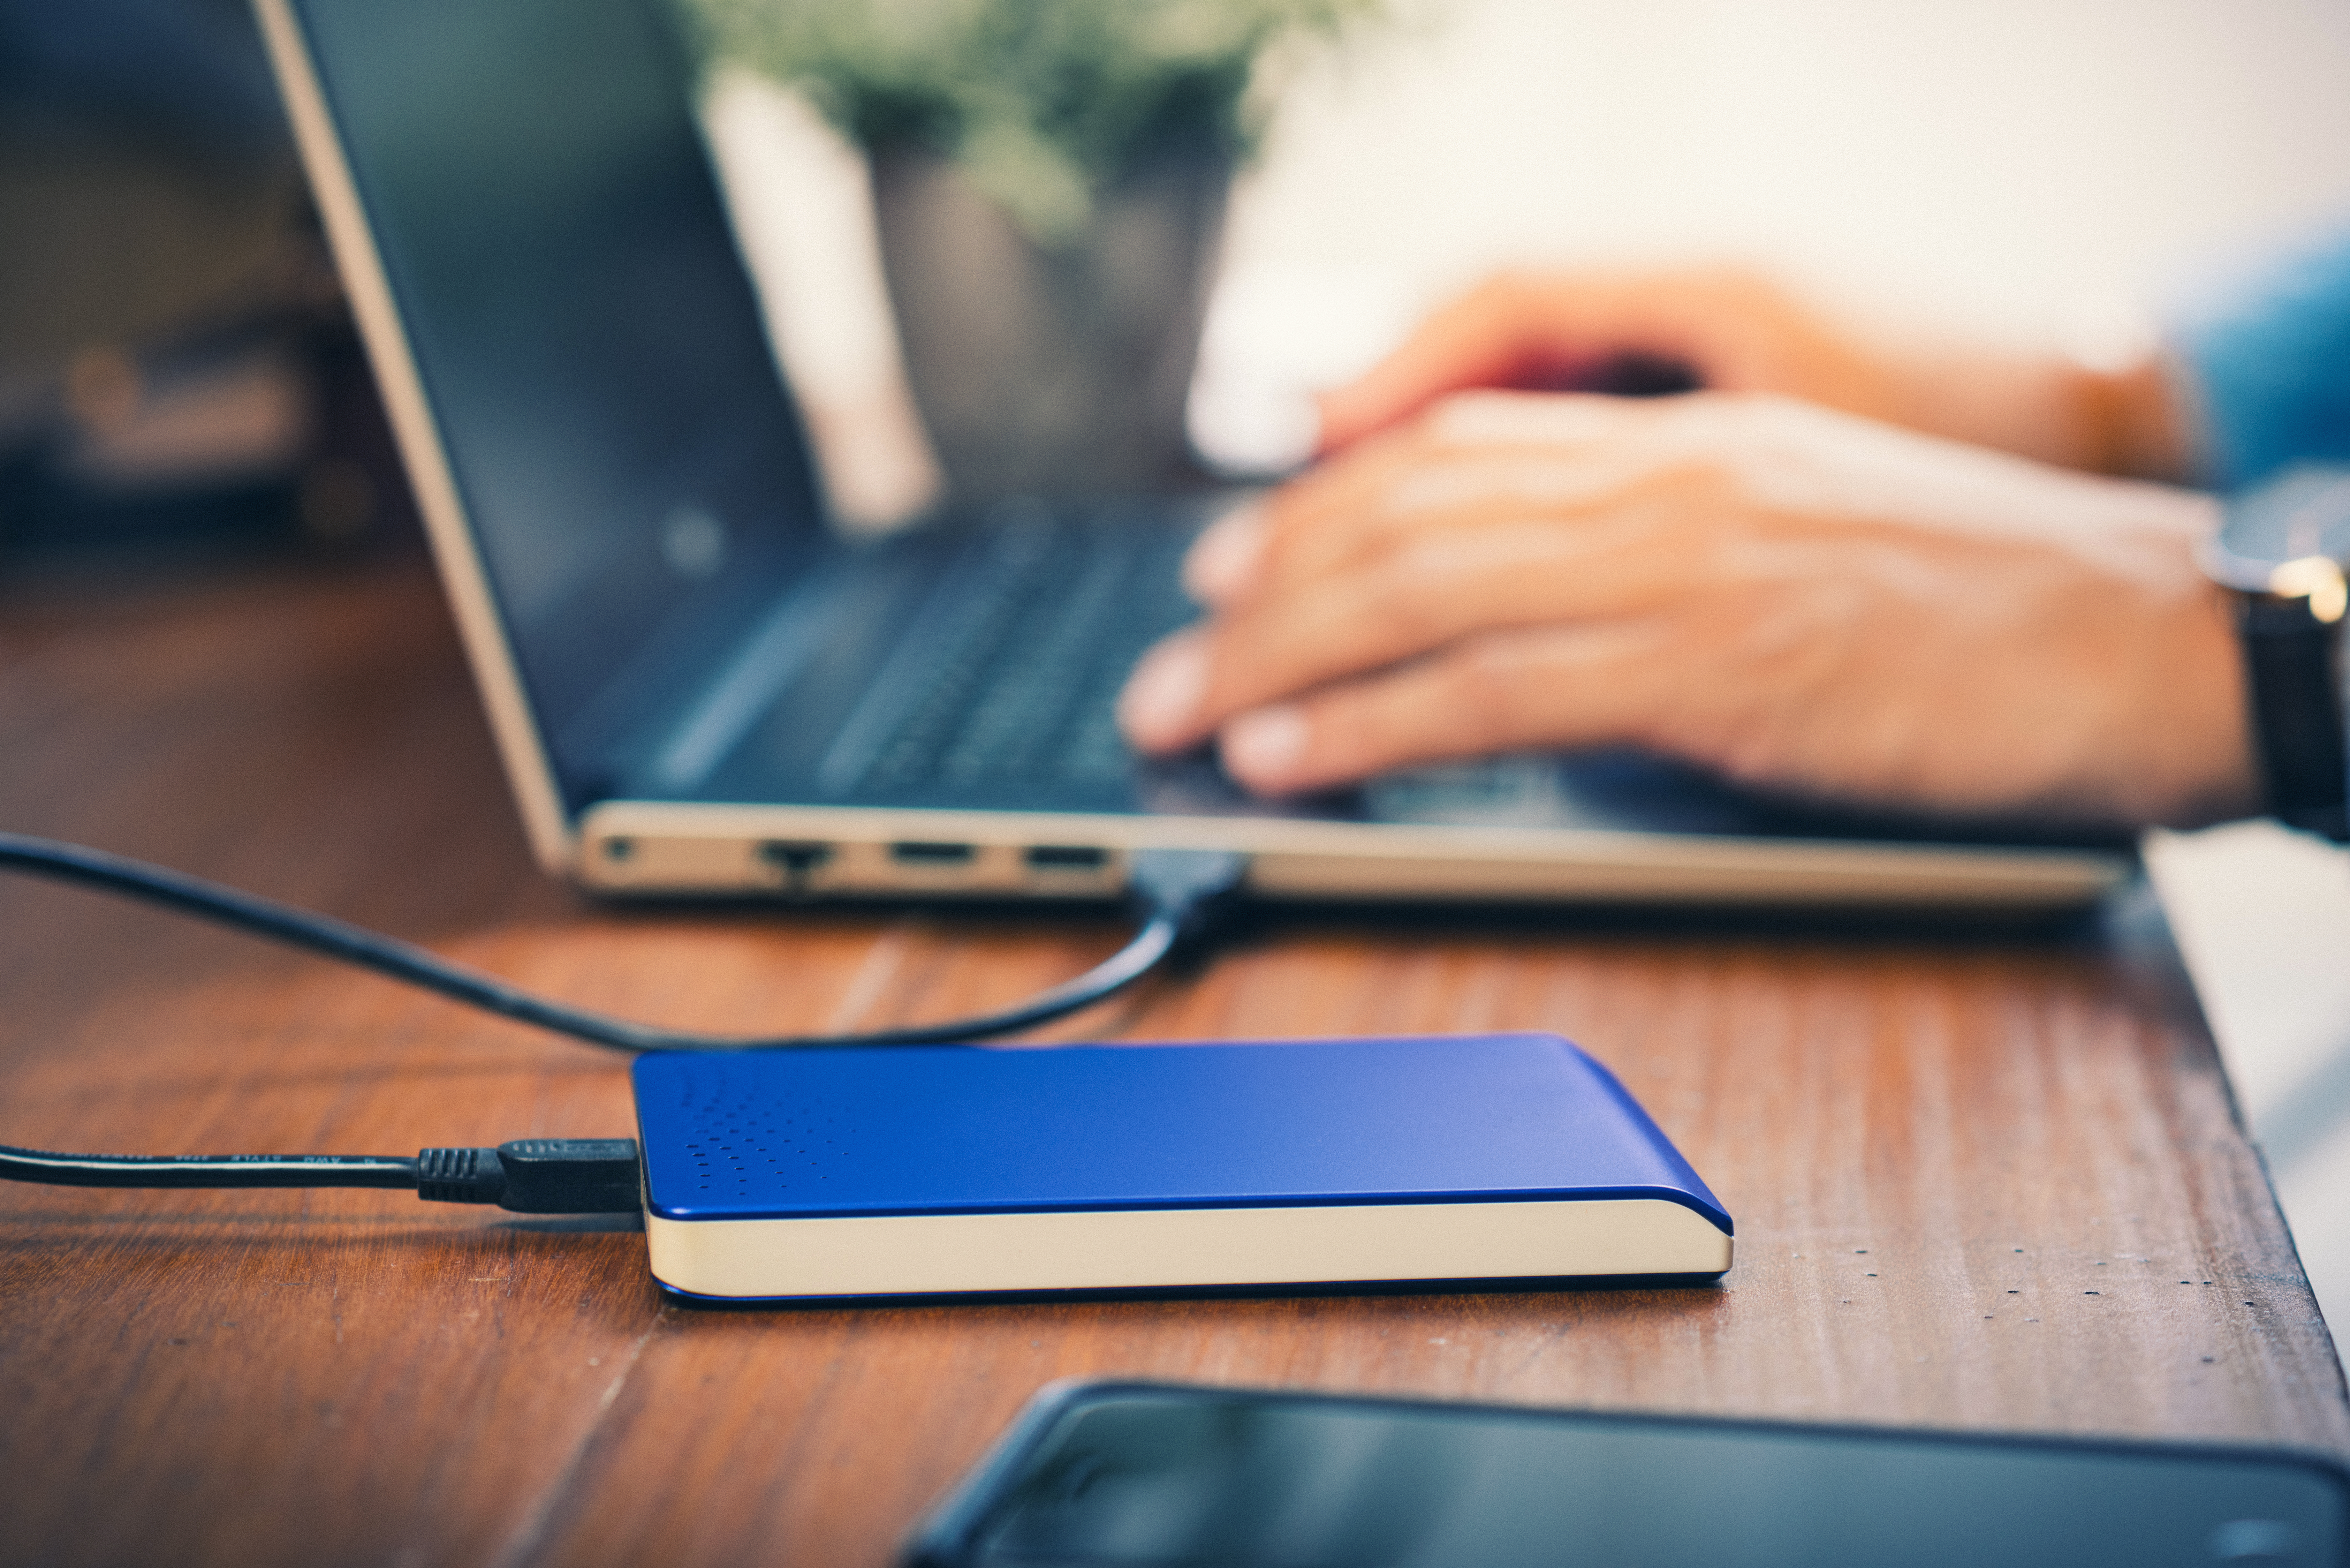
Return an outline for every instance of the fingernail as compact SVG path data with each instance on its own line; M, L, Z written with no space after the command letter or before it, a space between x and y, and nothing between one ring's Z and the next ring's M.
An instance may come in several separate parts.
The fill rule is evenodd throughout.
M1133 742L1145 746L1178 743L1184 739L1207 688L1209 670L1206 648L1197 636L1178 634L1152 649L1136 667L1119 698L1117 711L1119 726Z
M1183 585L1194 601L1210 606L1224 603L1246 589L1253 580L1265 546L1267 528L1263 509L1253 504L1226 514L1201 534L1187 554L1182 570Z
M1229 722L1221 732L1221 751L1226 769L1245 781L1274 788L1284 785L1304 756L1309 738L1309 726L1304 712L1294 704L1277 704L1246 712Z

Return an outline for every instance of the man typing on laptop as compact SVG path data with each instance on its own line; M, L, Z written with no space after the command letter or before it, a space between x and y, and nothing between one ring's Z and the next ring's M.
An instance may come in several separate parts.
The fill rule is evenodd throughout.
M2327 421L2350 375L2330 346L2350 321L2350 251L2332 251L2285 268L2245 307L2185 336L2177 368L2149 353L2117 367L1894 347L1848 333L1773 288L1729 274L1503 279L1444 310L1364 380L1324 400L1324 467L1201 537L1186 575L1211 618L1154 649L1125 690L1120 720L1139 748L1163 753L1214 738L1237 779L1270 794L1317 788L1399 765L1512 750L1631 744L1687 760L1769 792L1946 815L2023 816L2085 825L2199 824L2262 808L2338 833L2344 784L2336 639L2350 490L2303 470L2274 555L2313 585L2214 570L2215 500L2161 481L2254 482L2350 445L2350 425ZM1684 367L1708 391L1641 401L1491 389L1588 383L1592 367L1633 357ZM2263 548L2231 522L2218 553L2250 571Z
M1194 575L1217 608L1206 631L1146 668L1127 719L1149 751L1179 751L1221 729L1243 791L1196 758L1138 759L1120 740L1111 707L1140 651L1194 616L1176 573L1203 514L1186 499L1126 496L946 510L884 540L835 531L691 106L692 69L656 0L421 0L394 17L362 0L260 0L265 37L534 849L546 869L608 895L1106 898L1127 890L1138 853L1200 849L1244 858L1247 892L1262 898L1840 903L2050 912L2093 903L2133 869L2113 822L2237 810L2251 790L2199 735L2244 722L2209 597L2178 575L2209 506L2185 494L2084 479L1812 407L1713 392L1652 406L1557 399L1465 404L1394 434L1366 433L1449 389L1528 379L1477 370L1419 377L1332 437L1365 437L1254 524L1214 532ZM1645 330L1601 346L1675 362L1716 388L1775 386L1853 409L1856 399ZM2058 827L1791 806L1788 791L1952 813L2040 812ZM1526 751L1488 767L1404 770L1352 789L1297 793L1395 761ZM2088 724L2067 697L2131 679ZM1362 708L1367 695L1418 692L1419 716ZM1689 761L1778 791L1729 790ZM1670 376L1598 378L1656 390ZM1467 671L1473 704L1440 684Z

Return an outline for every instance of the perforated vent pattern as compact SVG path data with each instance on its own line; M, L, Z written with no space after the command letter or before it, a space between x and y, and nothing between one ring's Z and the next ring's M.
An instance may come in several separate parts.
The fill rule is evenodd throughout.
M678 1101L689 1125L684 1146L693 1194L721 1199L813 1193L831 1178L832 1168L845 1154L856 1129L813 1106L743 1095L725 1074L712 1083L688 1086Z

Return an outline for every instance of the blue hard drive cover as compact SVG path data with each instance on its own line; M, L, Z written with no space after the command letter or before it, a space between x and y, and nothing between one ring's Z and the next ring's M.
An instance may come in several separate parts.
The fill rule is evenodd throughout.
M1276 1042L777 1051L734 1055L660 1052L639 1057L633 1069L650 1211L671 1220L713 1220L1096 1210L1651 1198L1684 1204L1730 1233L1731 1219L1686 1161L1606 1068L1555 1034L1513 1033Z

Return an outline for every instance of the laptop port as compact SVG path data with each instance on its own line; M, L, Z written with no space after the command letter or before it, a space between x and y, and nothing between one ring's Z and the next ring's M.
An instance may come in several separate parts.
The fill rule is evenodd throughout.
M791 875L803 876L827 863L833 857L833 847L825 842L766 841L759 845L758 855L763 861Z
M938 867L967 864L977 857L977 846L967 843L899 841L889 845L889 856L899 863Z
M1098 847L1076 846L1035 846L1025 849L1024 859L1032 869L1052 871L1087 871L1100 869L1108 863L1108 851Z

